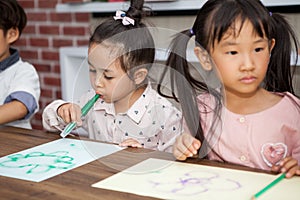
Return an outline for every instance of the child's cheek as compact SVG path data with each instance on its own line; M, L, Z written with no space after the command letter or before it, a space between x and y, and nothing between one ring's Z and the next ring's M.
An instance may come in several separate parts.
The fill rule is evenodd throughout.
M96 90L96 75L93 73L91 73L89 74L90 78L90 83L93 89Z

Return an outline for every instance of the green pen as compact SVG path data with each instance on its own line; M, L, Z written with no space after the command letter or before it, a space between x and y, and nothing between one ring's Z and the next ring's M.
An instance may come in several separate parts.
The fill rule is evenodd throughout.
M269 184L258 192L253 196L252 196L251 200L254 200L261 196L261 195L267 191L272 187L278 183L285 178L286 174L287 173L283 173L279 176Z
M82 107L81 112L81 117L85 117L86 115L93 106L96 101L100 98L100 94L94 94L96 95L92 98ZM60 136L64 138L65 137L76 127L76 122L73 122L69 123L61 133Z

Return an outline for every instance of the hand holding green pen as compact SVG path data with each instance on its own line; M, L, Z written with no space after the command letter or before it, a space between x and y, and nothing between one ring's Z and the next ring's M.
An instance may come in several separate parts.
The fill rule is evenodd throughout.
M95 94L95 96L91 99L82 107L81 112L81 117L85 117L86 115L93 106L95 102L99 99L100 95L101 94ZM64 138L65 137L76 127L76 122L73 122L69 123L61 133L60 136Z

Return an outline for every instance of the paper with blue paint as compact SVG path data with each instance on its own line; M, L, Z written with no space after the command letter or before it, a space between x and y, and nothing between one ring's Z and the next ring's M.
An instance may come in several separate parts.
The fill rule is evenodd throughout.
M39 182L55 176L83 165L100 158L116 152L124 148L122 148L116 145L96 142L63 138L47 143L0 158L0 175L20 179L36 182Z

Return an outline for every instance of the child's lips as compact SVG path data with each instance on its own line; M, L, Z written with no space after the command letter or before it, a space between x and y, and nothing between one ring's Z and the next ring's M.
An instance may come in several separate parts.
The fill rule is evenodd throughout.
M246 84L253 83L256 79L256 77L252 76L246 76L248 77L244 77L239 80L243 83L248 83Z
M100 99L103 95L98 91L96 91L96 95L97 93L100 97Z

